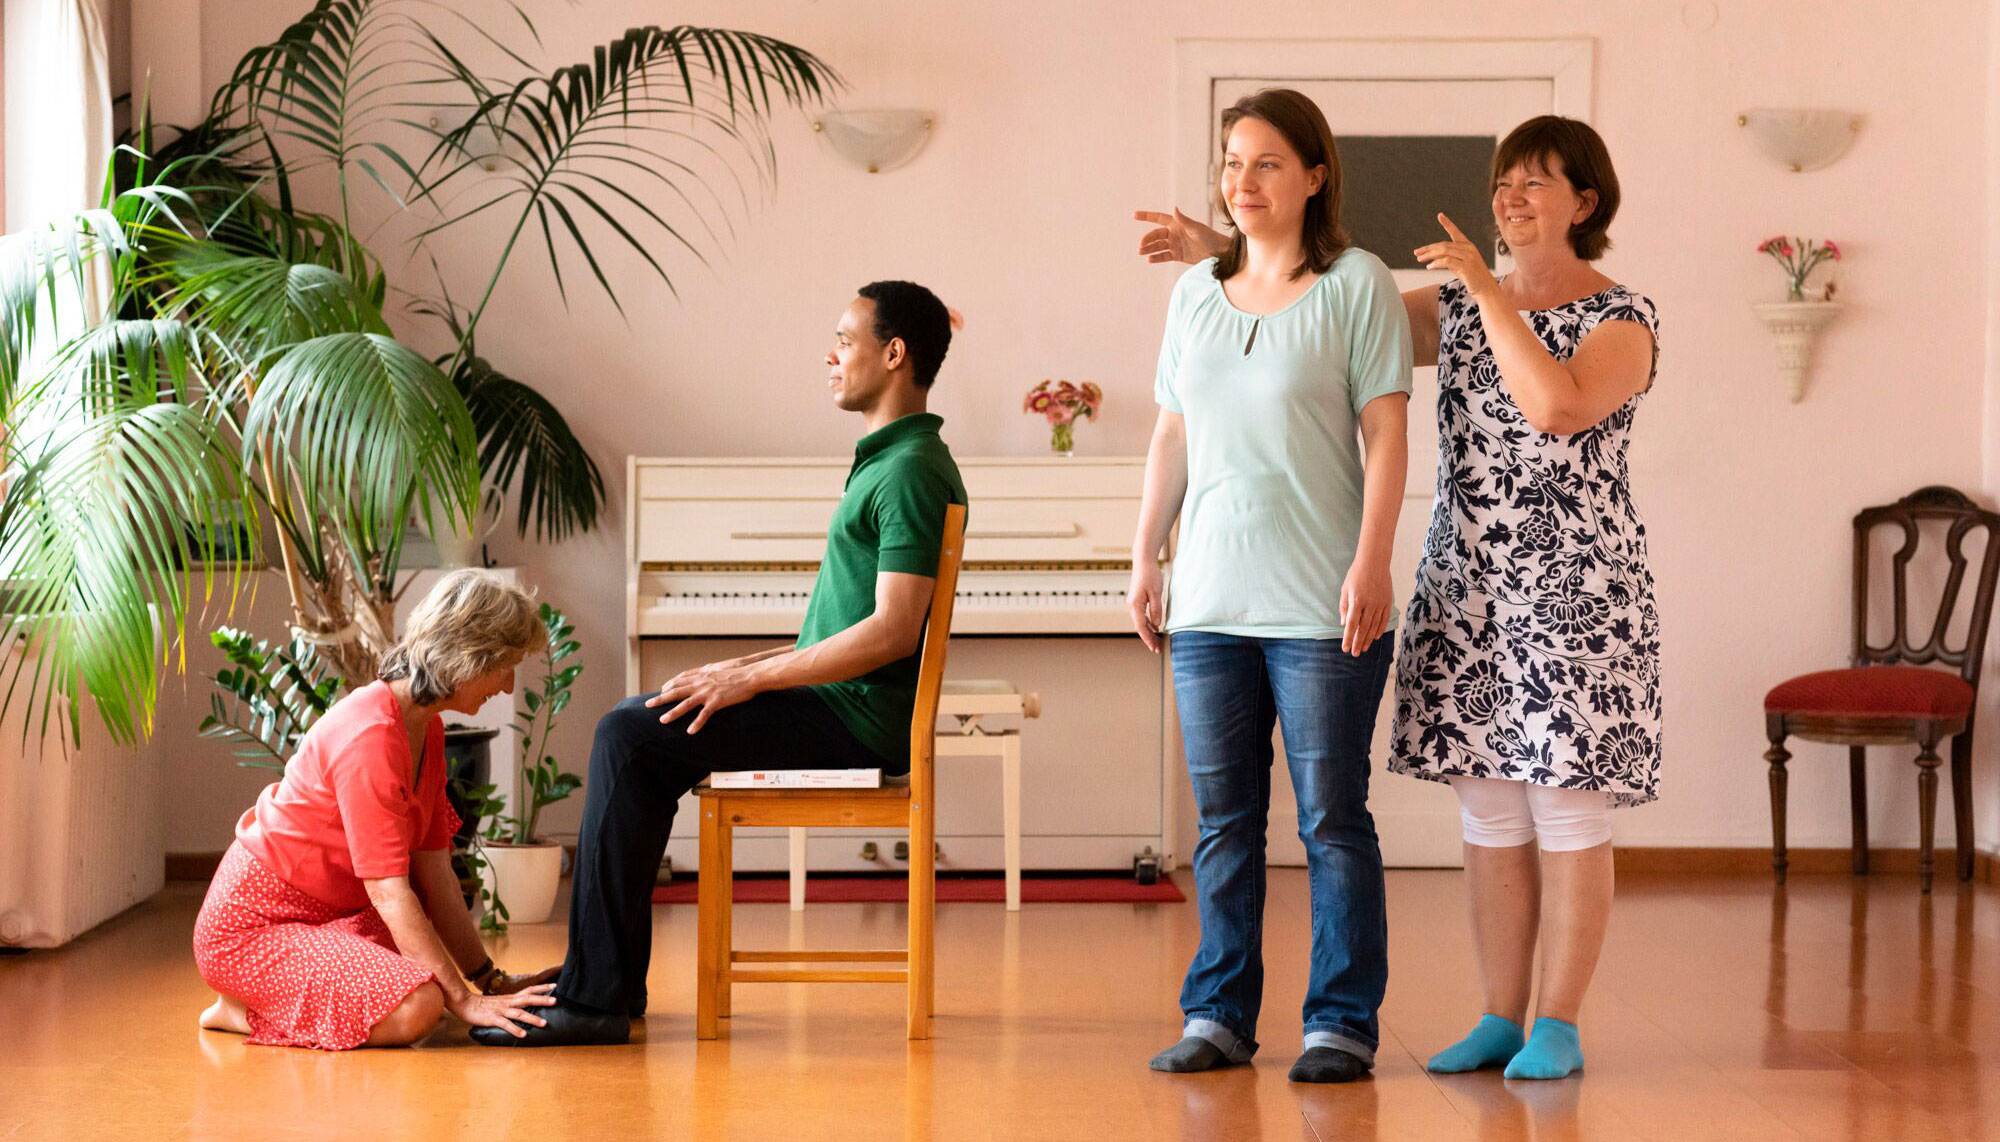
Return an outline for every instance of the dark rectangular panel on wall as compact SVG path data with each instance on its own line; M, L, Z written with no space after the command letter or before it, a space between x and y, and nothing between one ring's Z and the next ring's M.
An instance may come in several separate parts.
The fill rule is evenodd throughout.
M1337 148L1343 172L1343 217L1352 243L1380 257L1392 270L1421 268L1411 253L1415 248L1448 237L1434 217L1442 211L1486 251L1491 265L1495 248L1488 181L1497 139L1491 136L1352 136L1338 137Z

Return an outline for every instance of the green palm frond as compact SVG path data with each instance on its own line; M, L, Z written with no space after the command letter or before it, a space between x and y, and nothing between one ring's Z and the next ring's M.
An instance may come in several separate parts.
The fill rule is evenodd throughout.
M322 0L272 42L247 52L212 102L210 118L227 123L240 113L263 127L277 178L282 207L292 208L290 176L323 161L339 169L344 219L347 167L357 167L400 204L409 189L421 189L421 179L399 149L382 137L383 129L400 124L431 133L427 113L441 106L439 100L414 98L431 86L451 83L456 77L434 50L440 44L433 32L413 15L413 10L448 17L524 69L533 67L479 20L449 4L425 0ZM509 5L529 35L538 37L533 25L518 5ZM310 159L286 159L285 150L301 148Z
M369 127L398 114L397 84L392 73L409 55L398 47L423 41L411 34L412 22L396 18L391 6L374 0L320 0L311 11L287 28L274 42L252 49L239 61L229 81L216 93L210 117L227 122L238 111L266 130L283 205L290 207L290 177L314 163L284 158L278 140L284 140L340 167L345 198L345 168L352 162L400 202L401 197L368 154L383 159L413 185L417 174L390 143L368 138Z
M119 323L77 341L10 439L11 460L0 508L0 561L9 585L5 613L15 632L40 650L28 682L31 697L47 712L53 693L70 698L73 717L84 694L90 694L112 738L129 744L150 731L154 699L169 647L195 600L185 554L191 541L209 540L236 525L227 505L240 501L244 489L231 444L195 406L161 400L141 378L150 373L168 389L199 372L193 340L154 323ZM20 688L28 657L0 664L10 700Z
M531 530L538 541L558 541L595 528L606 495L601 473L558 409L534 388L494 370L486 360L473 354L460 362L451 378L468 407L479 440L481 471L499 493L518 487L517 532L525 538Z
M478 103L469 122L444 137L424 165L437 172L426 188L432 195L453 180L496 160L502 170L483 177L472 205L453 211L433 231L502 205L517 217L501 264L530 221L535 222L561 294L567 299L560 246L573 247L613 305L624 311L587 230L637 254L671 291L675 283L653 248L660 238L705 261L703 242L715 240L714 222L729 226L729 207L702 175L704 169L732 180L746 207L749 199L738 168L746 160L759 178L768 178L775 165L764 123L780 102L799 109L821 103L842 81L828 65L807 50L764 36L724 29L639 27L596 49L591 61L494 91L442 43L435 47ZM675 204L662 209L634 190L663 189ZM482 138L501 141L498 155L480 155ZM483 298L466 326L472 333L487 301Z
M312 338L287 349L267 369L252 398L244 431L249 442L279 458L294 483L303 517L339 520L349 559L366 575L393 574L392 559L410 511L435 524L439 511L454 527L468 523L476 512L479 473L474 426L461 398L436 364L382 333L342 332Z
M465 316L445 288L442 299L416 298L412 311L438 320L461 348L453 356L437 358L440 366L451 369L451 381L468 405L479 442L482 479L491 485L495 497L518 489L517 533L526 539L532 532L537 541L557 541L595 529L606 497L601 472L554 403L529 386L495 369L466 335Z
M107 260L129 253L131 246L126 227L110 209L85 211L72 218L0 237L0 407L12 406L37 339L53 334L55 317L66 309L79 315L89 310L95 291L102 288Z
M258 360L277 349L338 331L390 334L377 306L345 272L321 264L292 262L278 257L233 255L210 244L190 244L174 257L172 267L181 280L176 295L189 314L240 348L243 359Z

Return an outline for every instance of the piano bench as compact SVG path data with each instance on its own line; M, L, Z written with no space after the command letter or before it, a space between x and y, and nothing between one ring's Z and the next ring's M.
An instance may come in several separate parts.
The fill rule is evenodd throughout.
M1021 844L1020 827L1021 767L1019 730L990 731L978 726L979 718L989 715L1014 715L1026 719L1039 717L1041 705L1038 693L1022 693L1013 683L1003 680L954 680L946 679L939 700L939 715L956 718L958 730L936 735L936 757L997 757L1002 765L1004 850L1007 911L1020 910ZM803 911L805 903L806 861L806 828L789 828L789 898L792 911Z

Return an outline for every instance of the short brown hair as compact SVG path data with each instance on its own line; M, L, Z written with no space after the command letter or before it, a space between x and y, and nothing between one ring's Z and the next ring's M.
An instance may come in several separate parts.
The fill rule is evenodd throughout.
M412 702L423 707L446 700L462 686L508 661L539 649L548 637L536 605L527 593L492 572L470 568L447 572L411 613L403 639L383 657L378 676L387 681L408 679Z
M1552 171L1550 157L1559 160L1562 174L1579 194L1595 190L1597 199L1590 214L1569 229L1568 238L1576 254L1585 261L1597 260L1611 247L1608 230L1620 204L1619 184L1605 143L1595 130L1580 120L1553 115L1535 117L1517 126L1502 140L1494 154L1489 182L1489 195L1497 186L1502 175L1520 164ZM1502 253L1508 252L1503 239L1499 247Z
M1272 125L1286 140L1308 169L1323 165L1327 172L1323 185L1306 203L1303 222L1302 261L1289 275L1295 280L1306 272L1325 273L1350 243L1341 223L1342 174L1333 134L1320 108L1308 97L1293 89L1267 88L1241 98L1220 116L1219 150L1226 156L1229 134L1240 120L1251 117ZM1230 246L1219 255L1214 277L1224 281L1242 270L1247 254L1247 240L1230 215L1218 177L1215 201L1235 233Z

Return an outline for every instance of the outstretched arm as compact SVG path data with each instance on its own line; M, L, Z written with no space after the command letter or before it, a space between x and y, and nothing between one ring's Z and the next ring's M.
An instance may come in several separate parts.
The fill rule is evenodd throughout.
M426 916L459 972L479 991L489 995L511 994L556 979L561 965L550 966L531 974L500 973L496 966L483 975L475 975L483 964L491 963L470 911L466 908L449 849L420 850L411 854L410 879Z
M660 719L664 724L697 710L686 732L697 733L715 711L740 703L764 691L829 683L857 677L917 652L936 578L905 573L877 572L874 611L867 618L812 646L695 668L678 675L646 702L649 707L668 707Z
M1428 268L1449 270L1462 281L1476 304L1503 383L1529 425L1543 433L1566 436L1590 428L1620 408L1650 382L1652 362L1651 331L1631 321L1606 321L1590 332L1567 362L1555 360L1486 268L1483 255L1445 215L1437 216L1451 240L1420 247L1414 253Z
M500 1027L517 1037L524 1036L518 1024L546 1025L532 1009L553 1005L555 1001L549 994L554 984L539 984L514 994L487 996L473 992L460 976L423 907L408 875L363 879L364 890L392 936L397 951L431 972L443 993L446 1009L470 1025Z
M1188 217L1176 208L1170 213L1134 211L1134 219L1157 224L1142 236L1139 251L1151 263L1172 262L1198 263L1209 257L1218 255L1229 246L1231 239L1220 232Z

